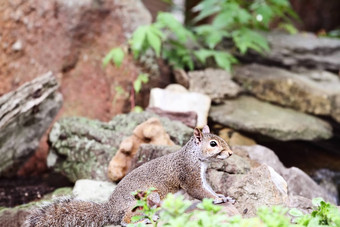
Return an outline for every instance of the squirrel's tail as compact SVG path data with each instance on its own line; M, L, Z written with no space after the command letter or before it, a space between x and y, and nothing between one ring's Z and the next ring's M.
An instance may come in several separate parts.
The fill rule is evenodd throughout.
M62 198L40 207L32 211L27 217L25 222L24 227L28 227L55 226L93 226L93 227L106 225L107 224L114 224L116 221L113 216L109 209L107 209L106 203L101 204L99 203L90 202L69 198Z

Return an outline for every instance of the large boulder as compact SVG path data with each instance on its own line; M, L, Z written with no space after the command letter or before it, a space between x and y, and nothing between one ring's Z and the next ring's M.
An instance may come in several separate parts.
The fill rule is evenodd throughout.
M23 85L16 90L8 93L0 97L0 176L14 176L23 163L27 160L29 156L33 154L39 145L40 139L49 127L62 105L62 95L57 90L59 85L51 71L41 76L30 82Z
M299 67L304 66L308 68L327 69L337 71L340 67L340 40L331 38L319 37L311 33L300 33L293 35L276 32L264 33L272 50L264 54L260 54L253 52L247 56L250 59L260 62L264 62L268 64L280 65L292 67L298 66Z
M225 100L223 105L213 106L210 111L209 115L214 121L232 128L249 132L257 133L283 141L294 140L308 140L327 139L332 136L332 127L326 122L313 116L298 112L294 110L273 105L269 103L263 102L252 97L243 96L232 100Z
M300 169L296 167L286 168L281 162L273 151L263 146L258 145L254 146L239 146L234 148L247 152L250 159L254 160L262 164L265 164L273 167L275 171L279 173L287 181L289 194L293 196L300 196L305 198L312 199L318 197L323 197L327 201L329 201L335 204L337 199L328 193L325 189L320 187L315 181L304 172Z
M145 106L148 99L144 97L149 93L149 86L165 86L169 80L169 73L162 71L162 66L152 57L147 58L147 62L136 63L131 55L127 53L121 67L115 67L112 63L103 68L102 60L112 48L121 47L127 51L128 39L138 26L151 23L152 19L150 14L144 6L141 0L108 1L86 0L52 0L48 1L42 0L1 0L0 5L0 25L1 29L0 44L0 96L19 87L23 84L48 71L52 71L57 77L60 82L60 90L64 99L63 107L57 117L66 116L80 116L109 122L113 115L130 111L129 94L133 82L142 71L150 73L149 83L143 87L140 97L136 102L138 105ZM46 170L45 164L48 151L47 134L41 142L37 153L20 173L27 174L39 165L41 171Z
M120 113L124 103L123 96L114 99L117 86L126 87L128 82L139 75L140 69L131 59L123 62L120 68L110 66L102 68L102 59L109 52L111 48L120 46L126 48L127 40L138 26L151 23L151 16L141 1L129 0L125 1L67 0L53 0L49 1L41 0L16 1L4 0L0 5L1 48L0 55L0 95L5 93L49 70L60 76L62 91L65 101L63 109L65 115L78 115L105 120L109 120L113 113Z
M54 124L49 136L51 147L48 159L48 165L57 172L60 172L73 182L80 179L108 180L107 173L107 168L111 159L115 154L124 138L131 136L134 130L138 125L152 117L157 117L157 115L146 112L141 113L135 113L123 114L115 116L112 121L107 123L89 119L72 117L62 119ZM176 144L182 146L188 141L192 134L192 129L177 121L171 121L167 118L159 117L160 120L165 130L169 135L171 140Z
M340 122L340 105L335 100L340 97L340 80L337 75L321 70L306 70L299 72L294 72L283 69L256 64L255 64L241 66L236 68L234 74L234 79L242 85L245 90L253 94L257 97L264 100L277 103L281 105L291 107L300 111L312 113L320 115L331 115Z
M288 195L287 182L275 171L270 166L264 165L260 166L252 169L240 179L240 177L234 176L229 176L229 178L238 178L231 181L233 181L232 185L222 191L230 196L233 196L236 200L235 206L239 211L243 213L245 217L252 217L256 215L256 210L262 206L275 206L273 205L289 206L289 199Z

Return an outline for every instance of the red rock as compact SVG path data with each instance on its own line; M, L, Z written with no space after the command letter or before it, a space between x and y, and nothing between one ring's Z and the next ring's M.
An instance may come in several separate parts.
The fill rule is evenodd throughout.
M130 0L119 1L69 0L5 0L0 2L0 95L15 89L24 83L50 70L59 75L60 89L64 99L64 105L57 118L61 116L80 116L107 121L118 113L130 110L128 95L133 81L143 69L134 62L132 56L127 56L119 69L109 64L106 68L102 68L102 59L109 52L111 48L120 46L127 49L127 37L140 25L151 23L151 17L149 13L143 6L140 1ZM48 147L43 139L37 154L28 166L46 156ZM117 95L116 86L120 86L128 91L126 96ZM21 174L26 173L22 169ZM158 80L156 84L162 82ZM27 172L31 172L29 167Z

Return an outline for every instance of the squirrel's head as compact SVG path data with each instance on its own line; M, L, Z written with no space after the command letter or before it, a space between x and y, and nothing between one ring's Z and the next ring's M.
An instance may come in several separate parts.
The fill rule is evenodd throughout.
M231 156L233 152L232 151L226 141L224 140L220 137L214 134L211 134L210 131L209 127L207 125L203 127L202 131L201 131L197 128L194 129L194 140L196 145L201 147L199 149L203 152L199 155L200 162L201 161L207 162L212 160L213 159L225 159Z

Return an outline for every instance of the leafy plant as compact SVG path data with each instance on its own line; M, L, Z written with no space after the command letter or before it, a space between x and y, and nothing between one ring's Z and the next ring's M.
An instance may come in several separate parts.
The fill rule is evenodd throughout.
M157 28L155 24L150 24L152 25L147 25L141 26L133 33L132 37L129 42L133 53L134 57L137 58L139 57L141 53L145 53L146 50L151 47L155 52L157 57L161 56L160 55L161 49L161 43L164 36L163 35L162 31L158 28Z
M289 214L299 218L292 221L287 214L288 209L280 206L266 207L262 207L258 209L257 216L252 218L243 218L240 216L229 217L221 211L222 207L213 204L211 199L205 199L197 205L197 208L191 212L187 212L188 208L193 204L189 201L183 199L183 196L176 197L172 194L168 194L161 206L159 222L164 226L177 227L185 226L194 227L204 227L208 226L215 227L244 227L248 226L267 227L297 227L306 226L310 227L325 226L340 226L340 214L338 208L334 205L325 202L319 198L314 199L313 202L317 208L310 214L304 215L301 211L295 208L290 210ZM148 213L151 208L151 215L143 216L143 218L151 218L155 213L159 211L160 207L149 208L148 209L146 199L138 205L146 208ZM139 216L133 220L140 220L141 216ZM152 222L153 226L157 226L157 222ZM139 226L146 226L143 224L139 224Z
M143 82L144 83L147 83L149 80L148 74L142 73L143 74L139 74L137 78L133 83L133 86L136 93L139 93L142 87Z
M272 21L279 19L284 20L284 28L288 28L293 32L293 27L290 21L290 17L297 18L296 14L293 11L288 0L256 0L252 1L236 0L226 0L222 1L218 0L204 0L193 9L198 13L193 22L197 22L208 17L213 17L212 23L209 25L203 25L195 27L197 34L202 36L205 44L212 48L225 38L231 38L239 51L243 54L249 49L252 49L258 52L268 51L269 47L265 38L255 30L268 30Z
M275 206L270 208L266 207L259 208L257 214L261 221L268 227L286 227L293 226L290 222L290 218L287 217L286 214L288 212L288 208L284 208L280 206Z
M340 212L338 208L334 205L329 203L327 203L321 198L316 198L312 201L315 208L316 206L316 208L311 214L303 215L301 214L303 213L293 213L294 216L298 218L294 220L298 223L303 226L332 226L336 227L340 226Z
M205 66L210 58L219 67L230 71L231 65L237 62L236 58L225 50L224 51L218 50L218 45L224 40L231 40L241 54L245 54L249 49L262 53L270 50L266 38L260 34L257 30L268 30L272 21L279 19L284 21L278 25L292 33L296 31L290 21L290 17L297 17L293 11L288 0L256 0L252 1L236 0L202 0L193 10L199 14L194 18L192 27L185 27L174 18L171 14L162 12L158 16L154 24L143 26L136 30L131 40L131 48L134 55L137 58L149 48L153 49L158 57L160 55L176 68L186 68L193 70L197 61ZM196 25L196 23L208 17L213 17L211 24ZM231 50L234 54L236 50Z
M146 191L141 191L133 192L132 194L136 199L137 201L135 207L132 209L133 211L140 210L139 214L131 218L131 222L137 222L143 220L148 220L153 226L157 226L157 224L153 219L159 209L159 204L154 204L149 198L150 194L156 190L155 188L150 188ZM135 225L130 225L133 226Z

